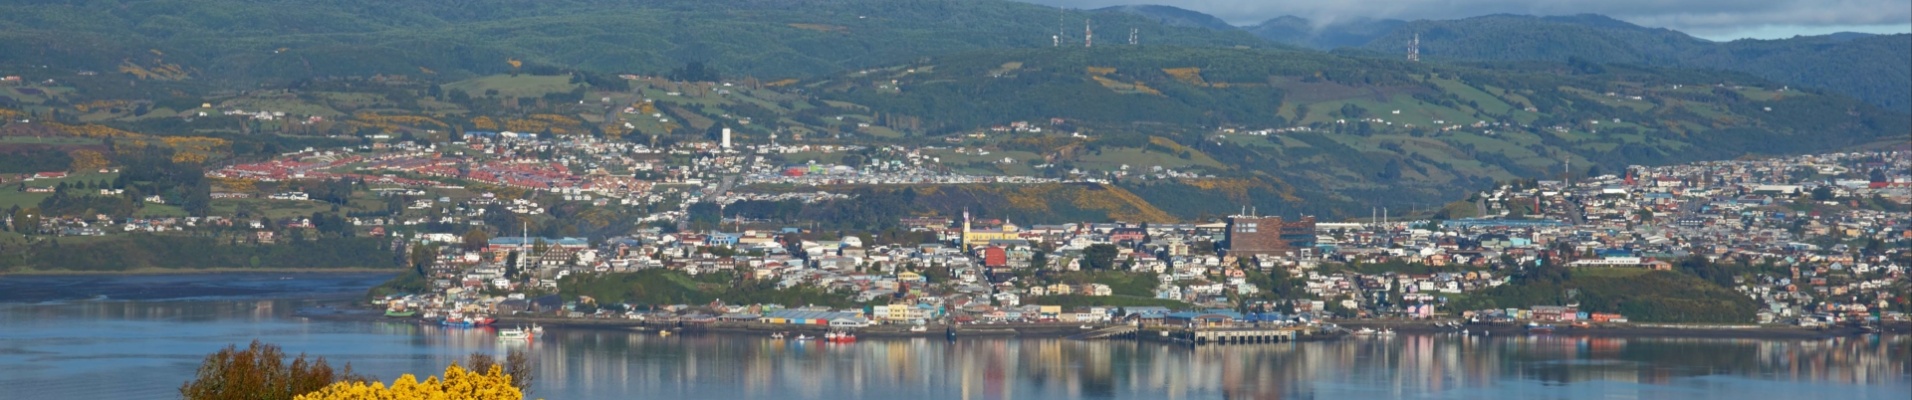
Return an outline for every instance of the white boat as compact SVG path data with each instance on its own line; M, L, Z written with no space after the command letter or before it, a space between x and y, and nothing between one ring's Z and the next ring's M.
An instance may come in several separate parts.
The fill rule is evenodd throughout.
M529 332L521 328L512 328L510 329L499 330L497 338L501 341L514 340L528 340L531 336Z
M917 325L909 328L909 332L927 332L927 327L922 325Z
M1358 336L1369 336L1374 335L1378 332L1371 328L1364 328L1366 327L1353 331L1352 334Z
M802 334L800 334L794 338L794 340L799 341L806 341L814 339L812 338Z
M534 324L533 324L531 329L531 333L536 336L541 336L544 332L544 327Z
M1395 331L1391 329L1384 329L1377 332L1378 335L1383 336L1391 336L1395 335Z
M770 338L780 340L785 339L786 335L782 332L777 332L770 335Z

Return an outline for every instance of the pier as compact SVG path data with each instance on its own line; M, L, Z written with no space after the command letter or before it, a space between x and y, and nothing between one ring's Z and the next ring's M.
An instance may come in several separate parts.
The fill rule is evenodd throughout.
M1196 345L1256 344L1288 342L1293 342L1301 335L1304 328L1294 327L1216 327L1182 328L1154 327L1141 328L1127 325L1107 327L1073 336L1073 338L1081 340L1116 339L1126 339Z

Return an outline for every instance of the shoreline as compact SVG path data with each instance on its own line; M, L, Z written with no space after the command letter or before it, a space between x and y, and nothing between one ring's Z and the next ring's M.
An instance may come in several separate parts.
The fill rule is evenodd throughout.
M1579 337L1612 338L1701 338L1724 339L1803 340L1813 340L1878 334L1891 336L1912 334L1912 322L1899 321L1887 323L1878 331L1870 332L1857 328L1844 326L1820 328L1764 326L1727 328L1698 325L1657 324L1650 326L1608 324L1582 328L1558 325L1553 332L1545 335ZM1337 320L1328 322L1349 328L1391 329L1401 333L1427 334L1458 333L1497 335L1524 336L1530 335L1523 324L1505 323L1464 324L1457 327L1438 327L1429 321L1371 320Z
M1867 332L1856 328L1838 327L1821 329L1778 327L1736 328L1706 328L1698 326L1690 328L1617 326L1586 328L1558 327L1550 336L1605 338L1670 338L1792 340L1815 340L1876 334L1888 336L1902 336L1912 332L1912 322L1893 322L1876 332ZM804 325L777 325L752 322L714 322L699 324L621 319L582 319L541 316L499 316L493 327L509 327L535 324L549 328L643 332L671 331L680 334L704 334L730 336L765 336L778 332L819 336L834 329L826 326ZM1469 334L1510 337L1531 336L1521 324L1470 324L1457 328L1438 327L1425 321L1345 320L1328 322L1349 328L1393 329L1398 332L1417 335L1459 333L1465 327ZM954 327L956 339L983 337L1039 339L1066 338L1110 325L1094 324L1086 331L1077 324L1024 324L960 325ZM900 325L877 325L849 330L861 338L924 338L947 337L951 325L930 323L923 332L913 332ZM380 311L354 307L335 310L328 314L294 313L295 317L329 320L402 322L416 324L429 324L417 317L397 318L385 317ZM1345 334L1312 335L1303 341L1329 341L1353 337Z
M115 275L136 276L220 274L342 274L402 272L404 268L343 267L343 268L201 268L180 269L146 268L111 271L77 270L18 270L0 271L0 278L18 276L24 277L37 276L111 276Z

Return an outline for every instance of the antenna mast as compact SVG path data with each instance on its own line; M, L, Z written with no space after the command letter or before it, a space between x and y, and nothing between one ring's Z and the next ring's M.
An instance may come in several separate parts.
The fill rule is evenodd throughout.
M1416 62L1420 61L1419 56L1419 35L1416 33L1409 45L1407 59L1412 62Z
M1056 35L1053 36L1054 44L1056 47L1060 47L1061 39L1065 38L1064 33L1065 35L1066 18L1067 14L1066 11L1059 9L1057 31Z
M1091 19L1085 19L1085 47L1092 47L1093 41L1093 35L1091 27Z

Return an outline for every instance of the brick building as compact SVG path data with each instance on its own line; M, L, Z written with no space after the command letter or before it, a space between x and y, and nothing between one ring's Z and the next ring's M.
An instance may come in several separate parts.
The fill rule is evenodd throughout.
M1297 253L1302 249L1311 249L1314 245L1316 234L1315 230L1316 220L1311 216L1302 217L1299 221L1289 222L1278 216L1266 217L1237 215L1229 217L1226 235L1228 254L1238 256L1269 255L1286 255L1290 253Z

